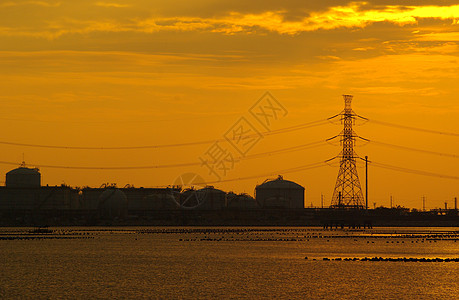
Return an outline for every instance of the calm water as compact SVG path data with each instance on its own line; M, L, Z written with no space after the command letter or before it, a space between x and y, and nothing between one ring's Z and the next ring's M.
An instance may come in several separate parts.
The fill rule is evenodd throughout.
M0 240L0 298L91 298L216 299L272 299L457 299L459 294L459 262L418 262L324 261L323 258L357 258L372 257L395 258L459 258L459 228L380 228L363 231L328 231L311 228L252 228L247 232L234 228L220 228L201 230L194 229L151 228L54 228L58 232L42 235L47 239L21 239L30 236L27 228L0 228L0 237L15 237L11 240Z

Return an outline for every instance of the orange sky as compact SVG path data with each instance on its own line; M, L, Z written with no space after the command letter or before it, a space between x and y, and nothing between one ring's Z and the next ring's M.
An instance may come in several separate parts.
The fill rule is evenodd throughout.
M343 110L342 94L354 94L353 108L357 113L370 119L453 133L459 133L458 74L459 6L450 1L386 1L351 2L337 1L187 1L116 0L110 1L47 1L8 0L0 2L0 85L2 142L48 145L102 147L158 145L220 140L221 146L238 157L238 152L221 139L242 116L258 131L267 131L248 111L267 90L288 110L287 115L272 122L268 129L274 130L325 119ZM129 167L198 163L212 144L152 149L110 150L82 150L39 148L1 144L0 170L3 174L21 163L23 154L28 165ZM452 206L454 197L459 195L458 180L404 173L370 166L370 204L389 206L390 194L396 205L420 208L422 195L427 197L427 208L444 207L445 200ZM98 186L105 182L116 182L119 187L129 183L137 186L168 186L184 172L199 173L209 183L217 180L205 167L195 166L126 170L90 170L41 168L43 185ZM255 185L275 176L277 171L322 162L337 155L341 149L338 145L328 144L319 147L237 161L215 186L224 190L253 194ZM451 176L458 176L459 158L384 147L374 143L360 143L356 150L361 157L367 155L375 162ZM371 122L354 127L357 133L368 139L402 146L455 155L459 153L459 137L388 127ZM248 156L323 140L340 133L341 125L329 123L320 126L265 136L247 152ZM325 197L325 204L329 206L338 170L337 162L319 168L282 174L287 178L306 187L306 204L319 206L321 192ZM259 175L273 174L239 181L224 181ZM364 169L358 169L364 186Z

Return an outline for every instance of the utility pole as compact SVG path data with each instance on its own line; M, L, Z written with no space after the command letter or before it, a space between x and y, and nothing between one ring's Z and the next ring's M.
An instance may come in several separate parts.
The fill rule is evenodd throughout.
M352 95L343 95L345 103L345 108L339 115L344 126L342 131L339 136L341 138L342 150L339 156L340 158L340 166L332 198L332 208L344 208L363 209L365 204L356 165L356 158L359 158L354 151L355 140L357 136L352 128L356 118L360 117L351 109Z
M366 203L365 207L367 211L368 209L368 156L365 156L365 165L366 179L365 188L366 188L365 195Z
M424 196L422 197L423 207L423 211L425 211L425 203L426 197Z
M393 197L394 196L390 195L390 207L392 210L393 206Z

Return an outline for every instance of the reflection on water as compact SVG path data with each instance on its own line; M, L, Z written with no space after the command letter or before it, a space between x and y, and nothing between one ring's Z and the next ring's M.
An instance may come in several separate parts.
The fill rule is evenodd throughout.
M459 258L459 228L380 228L368 230L324 230L313 228L162 228L124 228L52 228L53 232L31 233L31 228L0 228L0 298L159 298L163 299L236 298L337 299L455 299L459 292L459 262L352 261L348 258L362 259L366 257L433 259Z

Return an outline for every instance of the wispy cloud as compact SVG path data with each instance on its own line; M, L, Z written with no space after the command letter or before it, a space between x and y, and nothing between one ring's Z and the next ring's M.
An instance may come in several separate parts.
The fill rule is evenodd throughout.
M439 33L435 33L423 34L416 37L416 40L421 41L440 41L451 42L455 42L459 41L459 32L437 32Z
M332 60L332 61L336 60L340 60L341 58L337 56L329 55L324 55L322 56L315 56L318 58L322 60Z
M95 4L96 6L105 7L121 8L130 7L130 5L128 4L124 4L108 2L96 2Z
M61 6L61 3L59 2L55 2L35 1L7 1L9 2L0 3L0 7L8 7L21 6L30 5L46 7L57 7Z
M421 88L410 88L394 85L390 86L382 86L360 87L356 87L352 88L352 92L360 94L372 94L385 95L408 94L414 94L426 96L434 96L442 94L441 90L437 89L433 87Z
M366 51L376 49L373 47L360 47L356 48L352 49L352 50L357 51Z

